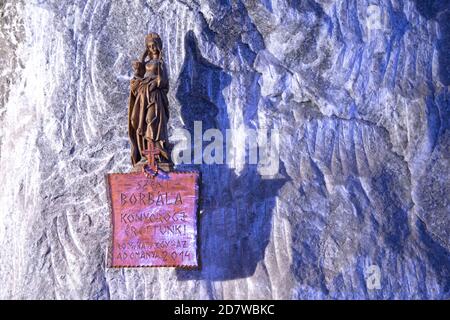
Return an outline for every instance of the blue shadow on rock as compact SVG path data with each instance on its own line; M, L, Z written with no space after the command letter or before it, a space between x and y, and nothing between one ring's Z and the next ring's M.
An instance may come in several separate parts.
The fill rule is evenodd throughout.
M450 48L450 0L414 0L417 9L422 16L428 20L436 20L439 26L440 35L437 44L439 68L439 77L441 82L446 86L450 85L450 54L449 56Z
M177 280L209 280L213 281L243 278L253 275L259 261L263 260L266 247L270 238L273 210L275 206L275 198L279 189L286 183L284 179L263 180L257 171L256 165L245 165L238 175L226 165L184 165L176 167L181 170L194 168L201 171L200 201L199 206L202 213L199 217L199 244L200 270L177 270ZM193 121L202 121L204 131L210 128L218 129L225 135L225 130L230 127L227 112L227 106L221 91L231 84L231 76L221 68L208 62L201 56L194 33L190 31L185 35L185 60L178 81L177 98L181 105L181 116L187 129L193 137ZM283 163L280 163L280 174L284 171Z

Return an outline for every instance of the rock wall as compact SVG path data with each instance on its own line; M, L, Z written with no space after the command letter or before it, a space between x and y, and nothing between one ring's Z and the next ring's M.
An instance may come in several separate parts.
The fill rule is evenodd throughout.
M450 298L449 143L449 91L450 1L380 0L144 1L58 1L54 0L26 1L0 0L0 207L0 298L45 299L222 299L403 298ZM202 199L200 222L202 271L187 271L170 269L107 269L104 263L111 229L103 174L130 171L126 118L131 63L142 53L144 36L151 31L161 34L170 75L170 132L179 127L193 131L193 121L202 121L204 129L275 128L280 132L280 171L272 178L261 177L256 165L202 165ZM243 144L242 137L235 137L234 144Z

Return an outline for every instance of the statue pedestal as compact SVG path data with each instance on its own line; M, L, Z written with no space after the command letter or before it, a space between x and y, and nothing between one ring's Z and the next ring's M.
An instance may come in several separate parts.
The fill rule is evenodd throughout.
M173 163L163 162L162 163L158 163L158 167L160 171L161 170L168 173L174 170L174 166ZM143 168L143 166L147 164L147 161L141 161L137 163L136 163L131 170L131 172L142 172Z

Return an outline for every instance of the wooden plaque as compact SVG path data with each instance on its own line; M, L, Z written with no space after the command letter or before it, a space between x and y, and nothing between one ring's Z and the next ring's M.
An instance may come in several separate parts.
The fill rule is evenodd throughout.
M136 172L120 174L107 174L106 177L112 217L112 240L109 255L109 267L182 267L193 268L198 267L197 246L197 210L199 173L195 172L180 172L174 171L167 173L162 172L153 178L146 177L142 172Z

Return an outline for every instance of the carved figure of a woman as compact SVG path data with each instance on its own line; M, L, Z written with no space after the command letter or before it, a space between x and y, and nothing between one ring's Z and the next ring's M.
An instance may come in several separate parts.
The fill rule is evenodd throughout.
M163 60L162 41L158 34L154 33L150 33L146 37L145 41L146 49L140 61L133 61L134 76L131 81L130 87L129 108L129 135L131 143L131 159L133 165L146 158L144 151L149 149L150 140L158 148L160 152L156 162L170 162L170 156L167 148L168 140L167 126L169 115L167 94L169 89L168 78L165 64Z

